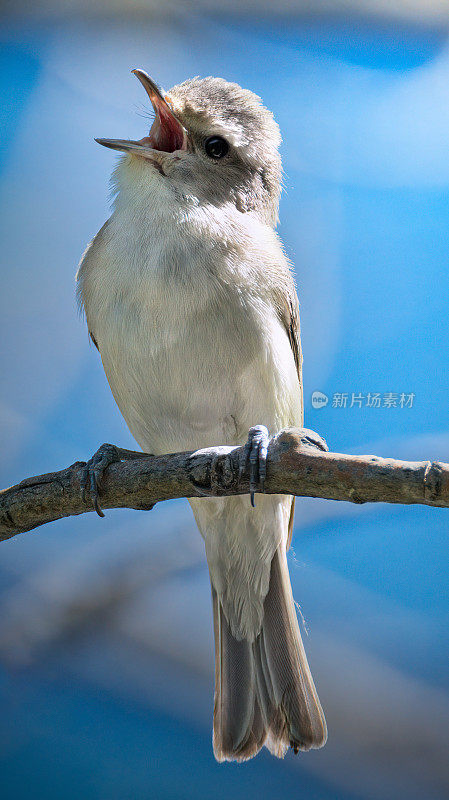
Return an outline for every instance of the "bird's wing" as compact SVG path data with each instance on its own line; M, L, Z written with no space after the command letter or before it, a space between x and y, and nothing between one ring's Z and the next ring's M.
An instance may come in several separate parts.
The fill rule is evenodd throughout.
M89 320L88 308L91 291L89 288L89 278L96 270L100 259L106 231L109 224L109 220L107 220L87 247L81 259L76 277L76 294L79 311L85 314L88 327L89 337L99 352L99 346Z
M303 362L300 334L299 302L293 281L283 293L279 306L280 318L286 330L292 350L296 366L299 385L299 390L301 397L301 418L300 423L302 428L304 421L303 384L302 377L302 360ZM291 543L293 529L295 502L295 497L293 497L292 502L288 528L287 551Z
M285 295L281 318L287 332L292 350L296 366L301 397L301 426L303 426L303 393L302 370L302 352L300 336L299 304L296 292L292 286L293 290L289 290Z

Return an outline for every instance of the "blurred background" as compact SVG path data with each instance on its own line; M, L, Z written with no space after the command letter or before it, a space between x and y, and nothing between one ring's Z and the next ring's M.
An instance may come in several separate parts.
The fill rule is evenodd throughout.
M1 486L87 458L105 441L135 447L109 391L100 361L74 305L74 274L84 247L109 215L108 179L117 156L94 143L93 136L141 138L149 129L148 102L131 68L143 67L165 88L194 75L220 75L256 91L273 111L282 129L285 178L280 231L295 266L301 304L307 426L324 435L333 451L449 461L448 297L449 159L449 8L446 0L329 0L322 2L197 1L193 3L114 0L12 0L2 4L0 40L0 225L2 260ZM265 751L246 765L216 765L212 755L213 649L209 585L203 547L186 501L161 504L151 512L112 511L101 521L94 514L63 520L0 545L1 796L5 800L35 797L96 799L297 797L312 800L436 799L449 796L447 757L449 707L448 684L447 511L422 507L366 506L307 499L298 502L290 565L293 587L307 626L306 647L330 729L326 749L277 761ZM328 401L311 403L313 392L323 393Z

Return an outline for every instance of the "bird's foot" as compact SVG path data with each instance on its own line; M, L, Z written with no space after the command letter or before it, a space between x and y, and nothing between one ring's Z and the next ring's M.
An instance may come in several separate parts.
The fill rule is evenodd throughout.
M105 517L99 502L99 493L104 473L109 466L122 460L132 460L136 459L147 458L150 454L120 448L112 444L104 443L100 447L88 462L86 463L81 481L81 493L84 501L86 498L86 491L90 492L89 493L93 508L100 517Z
M312 446L327 453L329 449L326 442L319 434L312 430L305 428L301 428L301 443L303 444Z
M250 489L251 505L255 508L255 502L254 498L256 490L263 493L266 475L267 454L270 437L267 428L261 424L250 428L247 442L241 450L239 475L242 476L246 469L249 461Z

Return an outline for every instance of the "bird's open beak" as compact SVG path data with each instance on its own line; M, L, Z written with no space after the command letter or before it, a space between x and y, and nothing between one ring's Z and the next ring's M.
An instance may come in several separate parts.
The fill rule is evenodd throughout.
M155 118L148 136L138 141L130 140L96 138L95 141L104 146L144 157L154 155L154 150L170 153L180 150L185 150L187 146L187 135L185 130L157 86L143 70L135 69L133 71L144 87L149 97L155 112Z

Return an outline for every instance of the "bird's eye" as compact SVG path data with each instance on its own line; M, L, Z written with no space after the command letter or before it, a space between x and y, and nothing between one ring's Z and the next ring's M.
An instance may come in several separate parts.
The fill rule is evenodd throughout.
M211 136L206 140L205 145L205 149L206 153L210 158L217 159L221 159L228 153L229 149L229 145L227 141L223 138L219 136Z

